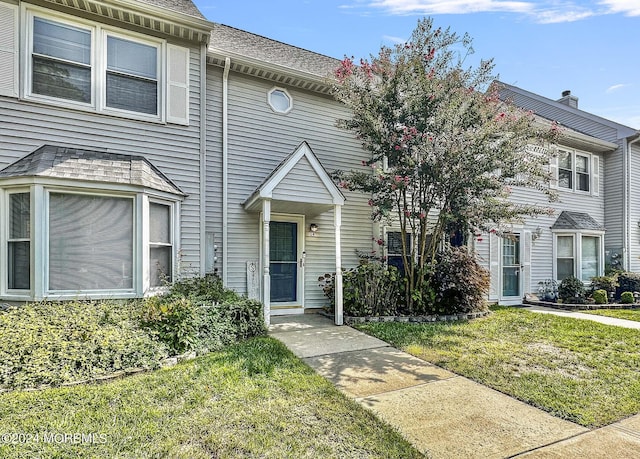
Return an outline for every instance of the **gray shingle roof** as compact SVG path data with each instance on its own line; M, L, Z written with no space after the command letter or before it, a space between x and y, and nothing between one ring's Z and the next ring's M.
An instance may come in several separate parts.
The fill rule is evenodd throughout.
M331 75L338 65L340 61L336 59L248 32L221 24L214 24L210 44L210 50L216 50L235 54L267 63L279 65L284 67L324 78Z
M553 230L584 230L603 231L605 230L604 226L600 224L588 214L584 213L569 211L563 211L551 228Z
M206 19L196 6L191 0L137 0L142 3L146 3L173 11L185 14L196 17L202 19Z
M0 171L0 178L19 177L44 177L136 185L174 194L185 195L182 191L144 157L112 153L101 151L87 150L45 145Z

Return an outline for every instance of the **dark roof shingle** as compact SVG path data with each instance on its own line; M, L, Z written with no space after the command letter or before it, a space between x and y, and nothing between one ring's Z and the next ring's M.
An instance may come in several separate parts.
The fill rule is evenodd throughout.
M205 17L191 0L137 0L143 3L145 3L163 8L176 12L196 17L202 19L206 19Z
M605 230L604 226L600 224L587 213L568 211L562 211L556 221L551 228L553 230L584 230L603 231Z
M0 178L19 177L45 177L136 185L174 194L185 195L177 186L144 157L91 150L78 149L45 145L10 165L0 171Z

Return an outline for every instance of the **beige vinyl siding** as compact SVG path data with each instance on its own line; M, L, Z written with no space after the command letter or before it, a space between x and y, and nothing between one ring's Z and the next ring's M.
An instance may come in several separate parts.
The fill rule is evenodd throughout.
M193 47L190 51L190 122L188 127L168 124L144 122L47 105L0 98L0 170L44 144L103 150L116 153L144 156L188 195L182 203L181 226L181 266L191 272L197 272L199 265L199 152L200 145L199 128L200 77L199 68L199 47Z
M335 127L336 118L345 116L345 110L331 98L289 87L285 88L293 99L293 110L286 114L279 114L272 111L267 102L267 92L275 86L270 82L240 75L232 72L229 76L229 218L227 257L229 261L228 272L228 285L242 292L246 292L246 261L260 259L260 235L259 214L246 212L241 205L275 168L303 141L307 142L322 164L329 172L338 168L358 168L366 155L350 133L339 130ZM318 285L317 278L322 274L335 272L335 253L333 215L333 210L305 218L305 227L312 222L319 224L320 230L315 237L306 236L305 307L317 307L327 304ZM370 250L372 233L368 197L355 193L344 193L347 199L342 211L342 242L343 266L348 267L357 265L356 249ZM287 187L286 179L281 186ZM304 189L296 193L305 193Z

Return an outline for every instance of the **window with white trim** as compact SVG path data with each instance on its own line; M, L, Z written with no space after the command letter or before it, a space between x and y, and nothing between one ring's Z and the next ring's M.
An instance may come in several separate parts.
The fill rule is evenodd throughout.
M271 89L268 93L268 102L273 111L285 114L292 110L292 98L288 91L282 88L275 87Z
M166 204L154 202L150 202L149 207L149 229L150 233L149 240L150 278L150 287L161 287L172 281L173 263L173 249L172 206Z
M133 290L134 223L134 199L130 196L113 196L93 194L85 194L51 191L48 195L48 292L103 290Z
M603 271L602 260L602 236L594 234L571 233L573 234L556 234L555 239L555 267L556 279L560 281L567 277L572 276L578 277L584 282L589 282L592 277L601 275Z
M0 207L0 222L5 222L0 234L4 234L4 249L0 251L4 279L0 280L0 295L5 298L20 300L48 298L75 298L79 296L99 298L125 298L142 296L148 288L161 287L172 281L178 242L174 230L178 223L177 201L170 201L165 195L162 202L142 191L98 191L33 183L27 188L0 190L0 197L4 197L4 205ZM150 263L146 265L141 251L148 246ZM32 202L34 196L42 196L42 203ZM42 241L34 250L32 240Z
M30 290L30 282L31 224L31 194L28 192L13 192L8 195L8 215L7 264L7 288L10 290Z
M554 158L551 168L557 171L557 180L554 180L558 188L572 191L588 193L594 195L598 195L599 191L599 156L566 149L559 149L557 158Z
M189 49L167 44L165 40L134 33L60 14L55 15L36 7L26 7L27 55L25 62L25 98L80 109L144 120L167 121L179 124L188 124L188 81Z

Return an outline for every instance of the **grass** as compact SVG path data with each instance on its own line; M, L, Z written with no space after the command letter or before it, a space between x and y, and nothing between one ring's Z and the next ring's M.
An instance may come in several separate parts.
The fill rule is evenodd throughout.
M629 320L636 321L640 321L640 309L602 309L598 310L580 311L581 312L597 315Z
M414 355L522 400L560 417L588 427L603 426L640 411L640 331L600 324L590 321L534 313L514 308L496 308L491 316L468 322L425 324L387 323L369 323L356 327Z
M369 412L344 396L273 338L255 338L172 368L131 377L102 385L79 386L30 392L11 392L0 395L0 457L24 458L39 457L74 458L200 458L269 457L281 458L328 457L422 457L398 433L377 419ZM94 434L95 444L63 440L63 434ZM31 435L12 445L10 433ZM53 434L58 441L44 441L44 436Z

